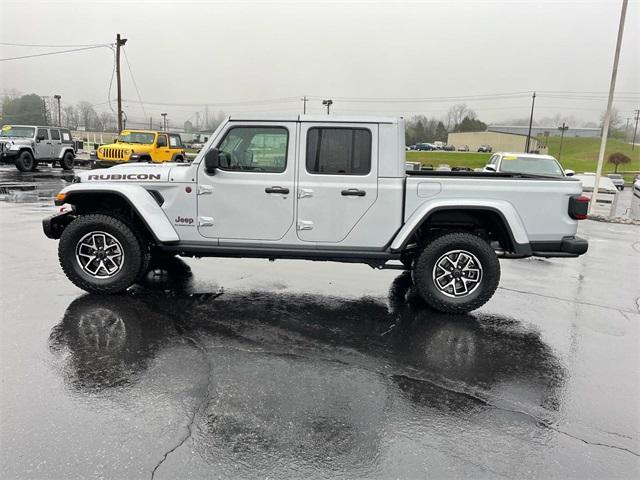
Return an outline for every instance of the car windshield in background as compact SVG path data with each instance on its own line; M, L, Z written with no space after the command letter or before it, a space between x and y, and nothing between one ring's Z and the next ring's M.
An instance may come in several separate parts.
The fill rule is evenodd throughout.
M561 176L565 176L560 166L556 160L551 158L530 157L526 156L507 155L503 157L500 169L503 172L531 174L538 175Z
M151 133L135 132L128 132L121 134L118 138L118 142L129 143L146 144L150 144L154 143L155 134Z
M34 127L17 127L6 125L0 130L0 137L8 137L31 138L34 136Z

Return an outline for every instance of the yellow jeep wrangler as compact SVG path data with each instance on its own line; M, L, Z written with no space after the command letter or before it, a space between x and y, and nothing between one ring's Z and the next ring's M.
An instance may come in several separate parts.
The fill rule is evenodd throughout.
M95 167L107 167L118 163L135 162L163 162L174 161L181 162L187 159L183 145L179 134L161 131L139 130L123 130L114 143L99 147L96 152Z

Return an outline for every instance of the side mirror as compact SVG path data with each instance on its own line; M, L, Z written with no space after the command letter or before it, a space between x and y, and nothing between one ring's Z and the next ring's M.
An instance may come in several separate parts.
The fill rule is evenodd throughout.
M565 171L565 176L573 176L575 175L575 171L573 170L568 169L566 170Z
M492 165L487 165L486 167L485 165L485 170L488 171L492 172L496 172L496 168Z
M208 150L204 157L205 165L205 172L211 175L215 175L215 172L219 165L219 150L215 148Z

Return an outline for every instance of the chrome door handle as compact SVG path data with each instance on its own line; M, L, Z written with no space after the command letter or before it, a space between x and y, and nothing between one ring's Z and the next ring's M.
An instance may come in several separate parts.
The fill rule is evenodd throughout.
M287 188L282 187L278 186L272 186L274 187L269 187L265 188L265 192L269 194L289 194L289 189Z
M366 191L354 188L349 188L351 189L342 190L341 195L344 196L356 196L361 197L366 195Z

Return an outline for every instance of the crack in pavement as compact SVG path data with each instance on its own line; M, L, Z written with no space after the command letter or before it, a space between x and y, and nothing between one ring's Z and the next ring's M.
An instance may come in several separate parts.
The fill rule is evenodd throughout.
M465 396L492 408L503 411L517 414L528 417L540 425L558 433L592 446L599 446L626 452L638 457L640 457L640 453L634 451L625 447L587 440L563 430L544 419L532 413L517 409L498 405L479 395L462 389L457 389L452 386L430 379L421 377L417 377L404 373L387 373L361 365L332 357L321 356L311 356L298 353L273 350L244 348L226 345L219 347L212 347L230 349L247 353L280 356L302 359L309 361L325 361L345 366L355 367L390 378L397 377L401 377L414 381L427 383L441 389L458 395Z
M608 309L615 310L620 312L633 313L638 313L631 310L621 309L617 307L604 305L595 303L577 301L569 299L533 292L526 291L505 287L499 286L498 289L519 293L538 296L544 298L553 299L569 303L576 304L592 306ZM638 308L640 309L640 305Z
M403 374L391 374L390 377L400 377L419 382L425 382L449 392L470 398L492 408L507 412L518 414L529 418L535 421L539 424L549 429L561 434L582 442L589 445L598 446L614 449L626 452L640 458L640 453L634 451L624 447L597 442L593 442L574 435L555 426L546 420L535 415L535 414L521 410L497 405L486 399L476 394L454 388L429 379L421 378Z
M201 353L207 366L207 380L202 391L202 398L193 411L186 426L186 431L182 438L171 449L167 450L159 461L154 467L151 473L151 480L154 480L156 472L172 453L179 449L186 441L192 437L195 420L198 414L204 407L208 399L208 395L207 394L212 384L212 371L213 371L206 347L203 346L192 337L186 336L184 338L193 344Z

